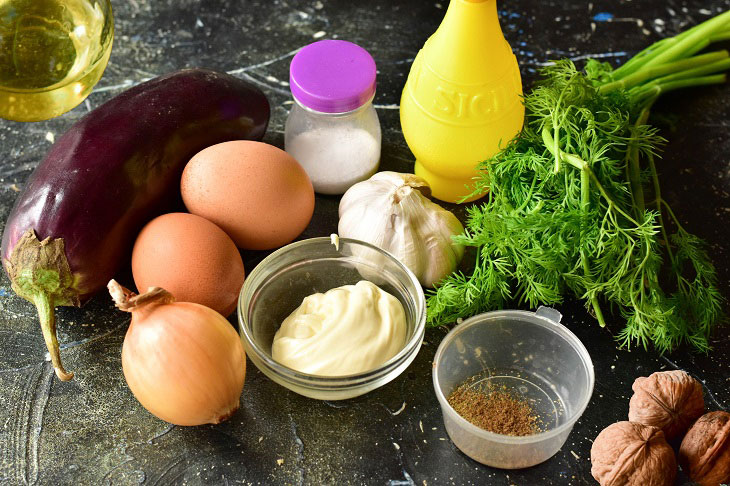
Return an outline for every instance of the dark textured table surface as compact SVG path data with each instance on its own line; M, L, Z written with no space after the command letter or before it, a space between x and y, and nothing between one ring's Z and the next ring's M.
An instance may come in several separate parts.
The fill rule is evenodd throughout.
M664 369L684 368L703 383L708 409L730 408L730 342L726 329L718 331L710 355L695 355L684 349L662 358L654 352L617 350L611 334L623 325L617 318L604 330L574 301L560 307L566 324L585 343L595 363L596 385L590 405L560 452L549 461L526 470L504 471L482 466L460 453L447 438L431 382L431 360L446 329L430 329L418 358L397 380L365 396L344 402L324 402L303 398L271 382L250 364L240 410L225 424L192 428L172 427L150 415L134 399L123 380L119 353L129 318L113 309L109 298L102 293L82 309L64 308L58 312L64 362L77 376L64 384L54 377L32 305L14 296L4 273L0 279L0 484L337 484L426 485L449 484L540 485L597 484L591 479L589 453L593 438L609 423L626 419L633 378ZM355 1L115 0L116 36L111 60L102 80L87 101L69 113L48 122L25 124L0 120L0 221L5 219L20 188L54 140L84 114L126 88L148 78L183 67L201 66L227 71L261 86L272 104L272 119L265 141L282 147L284 122L291 103L287 82L289 61L297 49L317 39L336 38L354 41L371 51L379 68L376 104L383 129L382 169L412 171L412 157L402 137L398 117L399 97L414 55L442 19L448 1L386 0ZM648 44L730 8L730 0L620 0L571 1L516 0L499 3L504 33L518 55L526 87L535 80L535 70L550 59L569 57L579 61L591 56L618 63ZM677 130L663 133L670 140L660 166L666 196L688 229L707 239L720 272L723 294L728 295L730 272L730 89L730 85L679 93L661 101L655 113L677 115ZM302 237L327 235L336 231L338 198L318 197L314 219ZM249 271L264 254L243 253Z

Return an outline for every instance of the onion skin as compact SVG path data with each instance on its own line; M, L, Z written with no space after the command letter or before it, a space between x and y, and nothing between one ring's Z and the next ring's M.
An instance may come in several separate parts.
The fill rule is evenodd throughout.
M245 354L238 335L227 320L214 310L198 304L175 301L171 294L157 287L138 297L111 280L110 290L119 308L132 312L132 319L122 347L122 365L125 378L130 389L139 402L151 413L161 419L176 425L190 426L223 422L238 409L245 378Z

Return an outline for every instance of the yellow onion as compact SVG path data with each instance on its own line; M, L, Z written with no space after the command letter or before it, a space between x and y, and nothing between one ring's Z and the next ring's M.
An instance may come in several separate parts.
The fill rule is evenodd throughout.
M130 389L139 402L150 412L159 418L176 425L197 425L223 422L238 409L245 378L245 354L239 337L228 321L213 309L194 303L176 302L172 294L160 288L150 288L148 292L136 295L113 280L107 285L118 309L132 313L132 319L122 347L122 365L125 378Z

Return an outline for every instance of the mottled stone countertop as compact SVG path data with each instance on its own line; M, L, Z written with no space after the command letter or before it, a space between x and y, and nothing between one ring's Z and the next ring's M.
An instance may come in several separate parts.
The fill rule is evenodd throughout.
M707 356L681 350L661 358L655 351L618 350L612 336L623 324L615 317L604 330L575 301L559 306L566 324L585 344L595 363L596 380L593 398L561 451L546 463L525 470L503 471L480 465L459 452L447 437L431 382L431 360L446 329L429 329L417 360L395 381L362 397L344 402L313 401L288 391L263 376L250 362L240 410L221 426L172 427L150 415L136 402L123 380L119 353L129 317L113 309L108 295L99 295L84 307L59 309L59 336L65 365L77 376L64 384L54 377L32 305L14 296L4 272L0 278L0 484L139 484L243 484L518 485L523 486L596 484L591 477L589 455L593 438L609 423L626 419L633 378L660 370L685 369L703 383L708 409L730 409L730 340L725 327L713 341L714 350ZM448 1L386 0L354 1L112 0L116 19L116 36L111 60L102 80L87 100L71 112L48 122L28 124L0 121L0 221L4 221L20 188L56 138L87 112L135 83L179 68L201 66L229 72L259 85L271 100L272 118L265 141L283 147L283 127L291 102L287 83L289 62L297 49L315 40L335 38L354 41L372 52L379 70L375 102L383 129L382 169L411 171L413 160L400 131L397 103L413 57L442 19ZM587 1L516 0L499 2L503 31L517 54L526 87L534 81L536 69L553 58L568 57L580 62L590 56L619 64L646 45L730 8L730 0L601 0ZM665 194L688 229L707 239L720 274L723 294L729 295L730 265L730 85L678 93L667 97L655 108L658 115L676 115L677 130L662 133L670 140L659 165ZM317 197L315 217L302 237L321 236L337 231L337 197ZM248 270L265 255L243 252ZM119 278L129 282L129 270Z

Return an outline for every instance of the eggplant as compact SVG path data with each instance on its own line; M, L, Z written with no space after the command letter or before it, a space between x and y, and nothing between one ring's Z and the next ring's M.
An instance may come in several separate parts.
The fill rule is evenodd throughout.
M37 308L44 337L57 376L65 382L74 376L61 365L54 310L56 306L79 306L108 283L124 262L142 226L180 200L179 190L182 171L190 158L204 148L222 142L239 139L261 140L271 115L268 100L258 88L233 76L203 69L188 69L158 77L125 91L89 113L72 126L53 146L31 176L9 215L2 240L2 261L16 294L34 304Z

